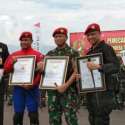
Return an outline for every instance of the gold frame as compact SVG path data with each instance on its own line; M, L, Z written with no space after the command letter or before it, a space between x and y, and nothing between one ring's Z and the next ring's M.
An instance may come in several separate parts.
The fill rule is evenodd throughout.
M54 66L54 62L51 66L50 68L49 66L49 71L48 71L48 67L51 63L55 61L57 67L59 67L60 63L59 65L59 59L60 61L63 60L65 61L64 67L61 69L64 70L60 72L63 72L62 78L60 79L61 83L59 84L63 84L65 82L67 70L69 59L69 57L67 56L46 56L44 60L44 65L45 63L44 68L44 72L42 77L41 78L40 84L39 88L42 89L55 89L56 85L54 84L57 82L54 82L58 80L54 79L53 78L54 78L56 77L52 77L52 78L52 80L48 79L50 80L46 80L47 78L46 73L47 71L50 72L50 75L52 75L52 72L54 71L53 64ZM46 84L51 84L50 82L46 83L45 84L46 81L54 81L52 84L53 85L48 85ZM57 71L56 73L58 73ZM51 68L53 69L50 69Z
M31 68L28 68L31 70L31 74L30 79L29 81L25 82L14 81L13 78L15 74L14 75L15 72L10 73L9 82L10 87L12 85L32 85L33 83L34 76L35 64L36 56L34 55L27 55L21 56L23 55L19 56L16 56L17 60L22 58L23 59L27 58L25 59L32 58L33 58L32 64L30 65L32 65ZM16 64L15 62L14 66ZM24 60L24 61L25 61L26 60Z

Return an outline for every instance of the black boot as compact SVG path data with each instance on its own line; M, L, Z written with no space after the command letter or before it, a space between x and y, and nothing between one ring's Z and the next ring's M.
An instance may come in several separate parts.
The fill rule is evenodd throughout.
M38 114L38 112L29 112L30 124L31 125L39 125Z
M15 113L13 119L13 125L23 125L23 113Z

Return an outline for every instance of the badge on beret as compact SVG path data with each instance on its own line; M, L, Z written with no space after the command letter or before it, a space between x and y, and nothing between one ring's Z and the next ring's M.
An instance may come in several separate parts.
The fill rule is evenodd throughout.
M91 26L92 29L96 29L95 28L94 24L93 26Z
M26 33L25 32L25 36L28 36L30 34Z
M0 59L0 64L1 66L3 62L1 56Z
M59 31L62 33L64 33L64 30L62 29Z

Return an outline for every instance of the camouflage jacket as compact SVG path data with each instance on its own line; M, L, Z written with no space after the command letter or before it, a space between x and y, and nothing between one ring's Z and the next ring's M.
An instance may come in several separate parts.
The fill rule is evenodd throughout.
M47 56L68 56L69 58L69 62L66 76L66 80L68 80L72 74L73 72L73 62L75 62L76 58L79 57L79 53L75 50L66 44L65 48L61 48L61 49L57 47L56 48L52 50L47 53ZM76 84L75 83L73 84L68 88L71 89L73 92L75 87L75 91L76 89Z

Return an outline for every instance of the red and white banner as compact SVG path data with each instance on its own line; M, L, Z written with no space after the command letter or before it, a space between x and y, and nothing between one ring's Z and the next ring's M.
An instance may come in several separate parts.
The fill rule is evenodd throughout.
M113 47L116 52L117 53L118 53L122 50L125 49L125 30L116 30L114 31L103 31L101 35L102 39L103 40L104 40ZM83 32L78 32L74 33L71 33L70 36L70 44L71 46L79 51L81 55L85 55L88 50L90 47L90 45L86 38L86 37Z

